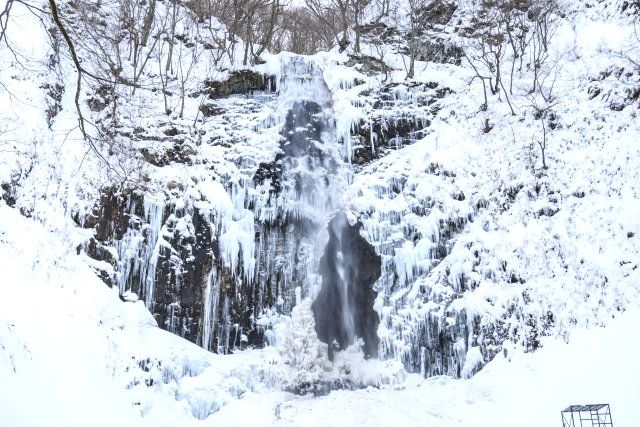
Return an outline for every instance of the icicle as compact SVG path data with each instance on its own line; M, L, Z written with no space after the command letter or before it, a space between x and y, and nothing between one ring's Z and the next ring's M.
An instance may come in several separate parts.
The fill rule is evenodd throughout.
M208 350L211 350L211 339L212 335L215 331L217 307L219 296L219 283L216 270L214 266L207 277L207 282L205 292L204 313L202 337L202 347Z
M140 274L141 287L144 291L145 303L148 308L152 308L156 269L161 247L164 241L160 237L160 233L162 226L163 215L165 207L164 203L155 203L151 204L145 203L144 208L145 218L149 224L147 228L146 243L143 248L142 255L143 262Z
M155 203L149 203L145 201L143 207L145 224L140 231L130 226L121 239L115 242L115 246L118 253L119 260L118 285L120 294L124 293L128 287L135 285L144 298L146 306L150 309L153 301L153 292L155 280L155 274L161 243L160 234L165 206L163 202ZM135 217L135 213L137 206L136 202L131 200L129 212L131 217ZM131 282L135 277L139 278L137 283Z

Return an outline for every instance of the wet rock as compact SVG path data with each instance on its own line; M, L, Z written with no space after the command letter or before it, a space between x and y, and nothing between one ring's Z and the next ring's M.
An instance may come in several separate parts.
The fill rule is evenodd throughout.
M217 105L217 104L209 102L205 103L203 103L199 108L204 117L208 118L209 117L218 116L224 114L225 110Z
M373 290L373 285L381 275L381 258L374 249L360 234L361 224L350 225L344 213L339 213L329 224L329 241L326 246L324 254L320 261L320 273L322 277L322 288L312 305L318 338L329 345L330 358L333 350L333 341L337 343L339 349L344 349L353 343L357 337L362 338L364 345L363 351L367 357L377 357L379 341L377 334L379 316L372 306L378 293Z
M128 209L133 200L138 201L142 200L142 197L132 193L127 194L119 192L114 188L109 188L104 191L90 214L86 217L81 225L85 228L94 228L95 232L94 236L97 241L103 243L112 240L110 239L120 240L130 225L130 221L132 212ZM142 211L138 210L133 214L142 215Z
M167 232L170 236L169 247L161 247L156 271L153 304L152 311L159 325L165 329L193 342L197 342L201 328L202 309L204 301L203 295L206 284L206 278L212 266L213 250L210 222L195 208L192 213L177 211L166 222ZM181 220L186 221L192 225L193 234L186 234L178 229L178 224ZM188 214L189 218L183 216Z

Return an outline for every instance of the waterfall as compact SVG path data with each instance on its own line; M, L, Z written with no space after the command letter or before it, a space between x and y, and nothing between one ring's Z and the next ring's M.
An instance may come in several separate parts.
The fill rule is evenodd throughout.
M316 323L316 331L320 339L329 345L329 354L332 359L334 351L342 350L355 343L356 337L363 340L363 351L367 357L377 357L379 340L377 334L379 318L372 305L377 295L373 287L381 273L381 259L374 249L360 234L361 224L350 225L345 214L339 211L331 221L328 228L329 236L319 267L322 278L322 287L312 306Z
M275 161L280 172L277 188L272 188L268 203L257 207L256 217L260 220L259 240L256 250L260 291L271 291L265 298L273 301L282 300L281 312L288 314L295 303L294 288L300 287L304 296L315 294L318 280L318 263L327 239L326 225L337 208L350 173L341 158L332 110L330 92L325 83L322 70L310 59L298 56L283 57L281 67L279 85L279 100L282 127L281 134L281 152Z
M160 202L148 196L129 197L127 227L120 238L113 239L118 253L117 281L121 295L130 290L139 294L161 327L193 341L210 350L225 353L247 346L261 347L273 338L273 328L280 316L288 316L296 304L304 298L312 298L319 338L331 346L336 340L340 350L362 338L369 356L377 355L377 326L379 321L372 307L376 294L371 289L379 274L379 258L360 235L359 226L350 224L341 206L342 196L352 178L352 165L345 160L343 145L350 143L338 138L334 108L323 70L312 58L283 54L277 84L277 95L268 99L270 115L262 117L254 131L258 133L279 129L279 149L268 163L252 164L258 168L251 170L248 161L238 179L227 183L220 177L201 177L182 195Z
M342 231L348 226L345 216L339 215L330 225L332 232L337 237L337 247L335 251L336 258L335 263L337 285L341 309L341 314L340 318L344 332L346 342L352 343L355 337L354 306L353 296L349 289L350 283L350 279L347 275L348 266L356 260L349 259L352 254L348 252L348 249L343 241L343 235Z
M316 299L312 305L318 337L329 346L330 354L351 345L360 337L364 340L364 351L367 356L376 356L378 344L377 333L378 317L372 307L376 294L371 288L380 274L380 259L359 233L359 225L350 225L340 203L344 191L351 178L352 166L343 160L343 153L348 152L339 143L330 92L325 83L322 71L313 61L302 57L291 57L283 64L280 83L280 101L286 112L282 134L282 187L271 207L266 238L261 240L269 245L261 244L259 249L266 258L259 265L275 267L266 269L268 276L283 277L276 289L283 289L291 305L294 301L290 291L301 288L303 295ZM293 263L275 264L282 257Z
M216 315L219 296L219 283L216 270L212 269L207 278L205 293L204 310L202 337L202 347L208 350L211 350L211 341L212 335L215 331L215 313Z

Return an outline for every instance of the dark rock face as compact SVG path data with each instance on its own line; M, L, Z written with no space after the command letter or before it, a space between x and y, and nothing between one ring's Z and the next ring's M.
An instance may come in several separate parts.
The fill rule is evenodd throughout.
M128 209L132 202L141 202L142 198L134 193L124 194L118 192L113 188L108 188L103 192L99 201L95 206L91 214L86 217L82 225L86 228L95 228L95 238L97 241L104 242L111 238L116 240L120 240L129 227L132 214L142 216L141 203L137 204L141 207L133 212Z
M209 118L223 115L226 111L216 103L216 100L227 97L231 95L250 94L256 92L261 92L276 91L276 85L275 77L263 74L250 70L238 70L230 73L229 77L225 81L209 80L205 81L203 89L189 95L195 97L202 95L206 95L207 99L200 105L199 110L204 118Z
M205 81L205 88L203 92L207 94L210 99L222 98L234 94L247 94L256 91L260 91L275 90L275 79L271 76L261 74L251 70L240 70L231 72L228 79L223 81Z
M324 255L320 261L320 273L322 277L322 288L312 306L319 339L328 344L331 356L334 340L340 350L352 344L357 336L363 339L365 356L377 357L379 341L377 334L379 318L373 307L377 293L372 288L381 273L381 258L374 249L360 234L361 225L357 224L353 226L349 224L344 213L339 213L331 222L329 228L329 241L326 246Z
M202 319L203 291L207 277L212 265L213 248L209 222L197 209L187 211L170 206L160 207L153 218L144 208L144 198L136 193L119 193L109 188L103 194L92 214L85 219L82 226L95 229L94 236L84 246L85 252L93 259L104 261L116 267L118 273L115 277L101 270L96 273L110 286L120 286L121 293L128 291L135 293L142 299L152 302L149 307L159 326L194 342L198 341ZM128 258L114 259L113 248L125 241L127 233L143 242L140 246L132 245L127 250L132 252ZM188 223L191 232L185 235L177 226L179 221ZM158 255L145 260L145 253L149 254L158 246ZM159 231L152 228L162 226L163 234L161 238L156 235ZM165 245L156 244L159 238L164 239ZM153 281L153 287L149 287L147 281ZM155 269L151 269L150 263L155 264Z
M445 25L450 21L458 6L455 1L449 0L435 0L426 5L420 12L424 17L424 22L428 23L428 24Z
M447 31L447 27L458 7L456 1L446 0L436 0L431 2L419 11L419 20L425 24L420 30L417 35L419 41L418 45L419 47L416 59L422 61L460 65L463 55L463 49L451 41ZM409 53L408 49L404 52Z
M398 84L389 84L383 87L375 96L370 117L353 130L352 137L359 142L355 145L353 163L357 165L363 165L386 154L390 150L401 148L423 137L431 123L431 119L436 116L439 111L438 101L451 93L450 89L433 82L423 84L411 84L406 87L406 95L402 96L397 95Z
M162 167L173 163L177 163L191 165L192 163L192 158L196 152L194 148L187 143L177 140L173 145L159 150L151 150L147 148L142 148L140 151L145 160L149 163L155 166Z
M142 210L131 210L130 207L142 199L134 193L121 194L112 187L104 190L99 201L95 205L91 213L81 221L78 217L74 218L75 222L80 226L94 229L94 237L85 242L84 251L89 257L96 260L106 262L115 268L118 260L114 258L112 248L114 240L121 240L129 227L140 228L139 216L143 215ZM97 270L96 274L110 287L117 286L117 281L115 277L102 270Z
M165 329L192 341L197 343L201 325L203 300L203 291L207 275L211 269L213 249L211 243L212 239L209 223L205 217L201 215L197 208L191 212L185 212L177 211L167 219L165 226L171 235L170 244L171 248L165 247L161 248L155 276L155 286L153 298L153 313L159 325ZM192 234L185 236L175 230L179 215L189 215L193 230Z
M426 61L440 63L447 63L457 65L461 64L463 55L464 53L462 47L446 42L443 38L435 37L430 40L425 40L421 43L419 51L416 59L420 61Z

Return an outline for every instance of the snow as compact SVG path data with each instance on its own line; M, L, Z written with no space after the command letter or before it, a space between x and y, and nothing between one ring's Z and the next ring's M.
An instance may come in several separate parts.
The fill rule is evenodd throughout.
M293 398L276 393L247 395L243 399L225 407L210 418L223 424L240 425L251 423L282 426L298 425L302 419L309 426L332 425L416 426L423 425L450 427L474 425L519 426L559 425L560 410L572 404L610 402L614 421L622 425L635 425L635 403L640 399L639 370L636 362L640 354L640 346L628 339L635 335L635 326L640 319L640 312L636 309L620 315L606 328L574 329L569 344L553 339L546 340L544 347L535 353L524 353L515 348L499 355L474 377L467 380L457 380L446 377L423 378L412 374L402 384L378 388L370 387L355 391L334 391L328 396L316 398L305 397ZM617 354L615 362L611 360L611 353Z
M123 394L119 384L107 373L113 350L105 337L106 321L134 325L156 324L146 310L138 304L125 307L109 289L95 285L95 275L69 247L61 248L53 235L41 227L35 226L5 206L0 206L0 215L2 219L0 258L3 274L0 324L3 359L13 359L13 367L3 364L0 373L0 410L7 425L24 426L42 425L47 419L59 425L77 426L86 425L86 420L94 416L98 425L111 425L115 422L126 425L135 422L136 413ZM103 402L110 402L121 410L115 411Z
M37 65L37 72L27 73L6 50L0 50L0 78L11 92L0 91L0 183L15 183L15 208L0 200L0 410L4 424L13 426L164 425L321 425L557 425L560 410L571 404L610 402L616 424L636 425L636 404L640 399L640 347L636 341L640 298L640 207L637 109L632 105L614 113L610 108L639 77L619 70L631 64L611 52L621 50L638 53L630 38L633 26L616 12L620 2L605 1L589 7L574 4L558 31L554 57L565 61L557 82L559 128L550 134L546 172L532 143L540 127L528 109L528 76L517 77L513 118L504 102L491 98L488 111L478 112L480 95L468 67L418 62L414 81L405 81L401 56L388 51L394 106L382 111L372 108L382 81L345 65L347 54L321 53L303 59L289 54L265 55L266 63L254 68L287 83L287 73L308 77L302 85L278 85L279 93L229 97L215 102L225 112L198 123L208 137L202 143L191 125L202 99L186 97L183 117L171 116L194 152L193 163L152 166L131 153L163 145L165 121L160 95L140 91L121 105L130 117L121 130L144 129L154 142L136 141L115 158L129 174L124 182L88 152L77 131L73 102L73 67L62 57L64 74L52 77L46 70L45 31L34 17L18 6L8 34ZM205 282L203 349L159 328L148 310L153 300L153 274L160 249L172 249L165 239L169 223L184 240L195 234L190 218L176 213L197 210L211 221L212 233L220 236L222 263L242 281L253 282L257 264L256 248L270 247L273 241L255 242L255 220L269 222L278 219L267 188L252 183L259 163L273 161L279 151L280 132L288 108L298 99L321 100L336 120L334 142L343 144L342 158L351 161L357 143L350 136L353 129L378 117L389 123L403 116L432 124L411 146L395 139L385 156L338 177L330 203L315 198L286 206L290 214L323 217L340 203L383 258L383 276L376 286L379 295L374 307L380 315L381 359L365 360L357 344L328 361L325 346L316 339L310 305L314 290L297 288L291 302L280 298L255 321L265 327L270 347L223 356L210 353L218 306L229 308L214 269ZM76 249L93 235L70 220L76 214L82 224L105 187L123 191L132 182L144 182L143 231L130 228L115 245L116 265L90 259ZM452 336L450 366L439 366L419 341L441 331ZM58 81L66 86L59 113L50 130L42 107L51 102L39 86ZM359 390L337 390L322 398L289 393L303 383L326 382L352 383ZM438 115L419 107L418 98L431 93L418 85L432 81L453 91L437 101ZM200 89L202 77L221 78L205 60L187 80L189 91ZM95 270L119 273L118 287L110 289L96 277ZM139 272L141 295L124 291ZM164 225L161 220L168 205L174 209ZM481 131L487 119L495 126L488 134ZM590 100L590 89L597 86L602 94ZM363 50L375 56L374 46L363 43Z
M609 104L622 98L613 76L603 78L603 97L588 101L589 86L599 72L630 65L611 51L629 47L630 23L619 15L619 2L606 2L591 8L567 4L568 16L561 21L551 55L563 62L555 87L554 113L560 117L560 127L549 134L548 170L542 170L539 152L530 142L539 136L540 125L530 114L529 74L517 76L511 101L517 113L512 117L505 102L492 98L487 112L478 111L481 93L471 83L469 69L446 64L418 63L415 83L435 82L454 91L437 102L439 111L422 139L360 169L343 198L351 217L364 223L363 234L383 257L383 276L377 283L379 294L376 306L382 320L378 331L382 341L382 354L400 359L422 372L425 367L424 348L442 332L452 339L450 359L460 361L439 367L431 356L429 374L461 374L465 369L465 352L472 351L474 365L488 362L500 349L495 336L505 336L532 351L539 347L539 334L566 337L576 325L604 325L621 310L638 305L637 263L638 241L632 237L637 224L628 223L627 212L636 210L638 171L636 111L631 106L613 115ZM334 97L353 110L344 115L351 125L375 114L368 91L377 84L374 77L348 90L334 89ZM393 119L408 113L418 118L423 113L413 105L403 110L408 93L402 83L393 91L396 104L387 114ZM390 55L388 63L397 65L390 80L400 83L405 79L397 56ZM494 127L488 134L482 131L486 121ZM638 83L634 73L625 84Z

